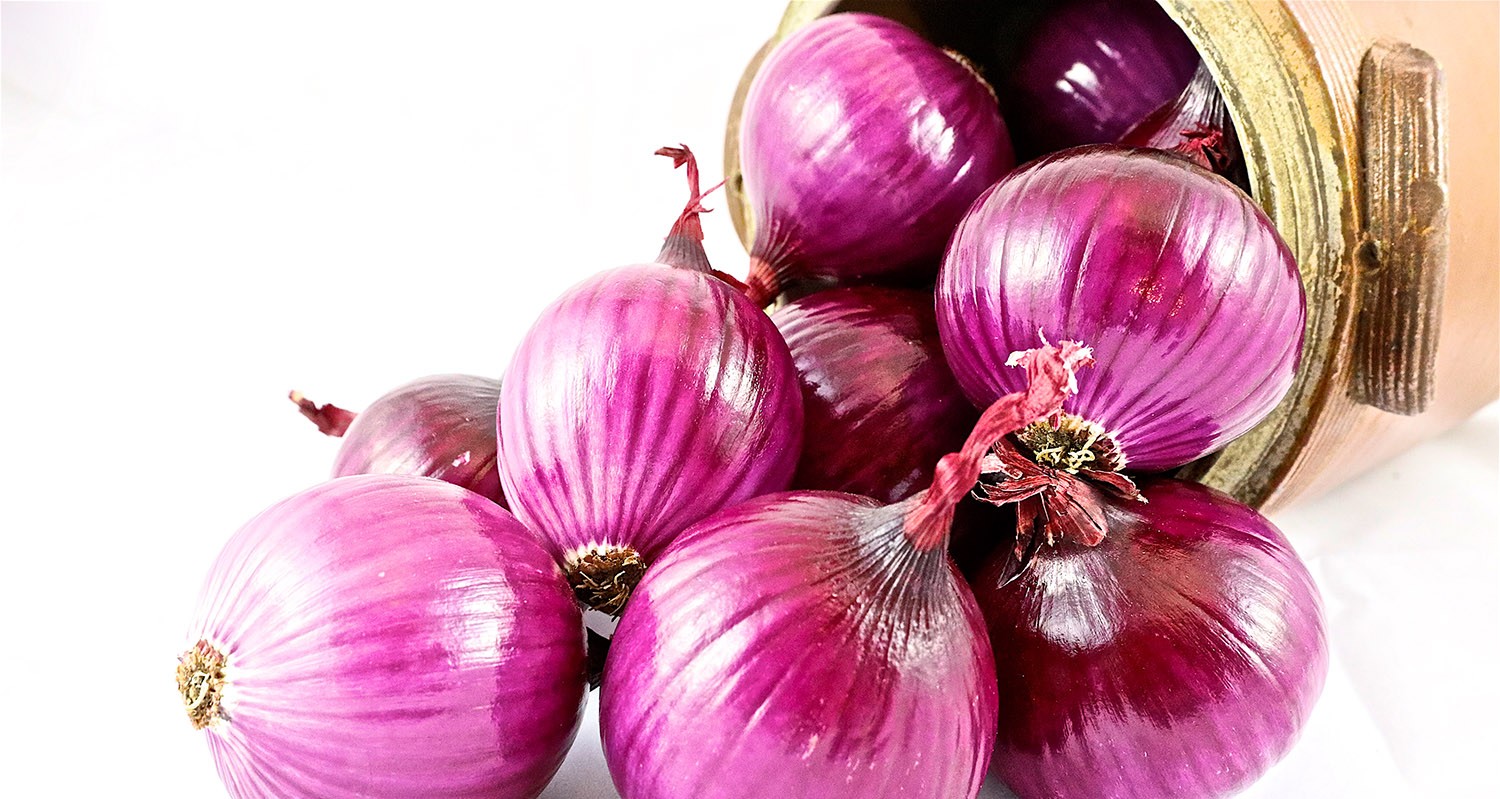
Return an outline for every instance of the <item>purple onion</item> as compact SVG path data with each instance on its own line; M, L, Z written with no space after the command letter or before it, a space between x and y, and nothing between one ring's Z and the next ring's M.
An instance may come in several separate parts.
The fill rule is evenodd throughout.
M1101 146L1070 150L1029 163L983 195L955 233L941 272L937 295L937 319L949 365L971 401L982 405L1022 384L1004 364L1009 352L1033 342L1039 328L1048 336L1089 341L1098 366L1079 376L1079 393L1069 399L1061 422L1021 435L1033 454L1051 447L1050 467L1155 471L1177 467L1227 444L1266 416L1289 388L1300 359L1305 310L1303 292L1294 258L1262 211L1230 183L1178 158L1155 151Z
M641 573L686 527L724 506L788 487L801 449L803 414L794 368L784 341L768 317L739 291L706 271L703 263L629 265L602 272L574 286L543 312L517 349L503 383L500 402L501 478L515 515L543 537L586 606L617 615ZM696 185L685 218L702 212ZM665 252L681 252L681 238L670 237ZM701 231L693 243L701 253Z
M434 477L472 490L506 506L496 466L497 437L496 422L500 385L498 380L462 374L444 374L418 379L389 391L342 425L321 423L333 413L349 413L330 405L317 406L293 391L292 399L326 433L343 437L333 468L333 477L361 474L399 474Z
M901 508L835 492L793 492L751 501L716 515L693 529L646 575L615 634L601 694L601 718L606 758L625 799L740 799L752 785L755 795L792 799L835 797L974 797L983 781L996 719L992 664L979 611L940 547L918 552L903 537Z
M1227 177L1239 171L1240 157L1237 136L1222 96L1206 64L1200 62L1191 80L1178 97L1157 109L1119 139L1117 143L1128 146L1156 148L1185 157L1202 167Z
M997 553L973 585L988 624L999 681L999 730L992 770L1021 798L1195 799L1227 795L1247 786L1291 749L1325 682L1328 654L1319 594L1302 562L1280 532L1258 513L1198 484L1160 478L1141 486L1147 503L1105 499L1108 533L1096 547L1065 541L1041 549L1013 582L1013 562L1004 551Z
M781 306L771 315L790 348L802 387L806 434L793 488L843 491L892 503L930 484L937 459L961 445L979 415L962 393L943 359L930 291L855 286L819 292Z
M997 82L1003 96L1006 117L1016 137L1017 149L1025 158L1077 145L1114 142L1153 111L1177 97L1189 80L1200 58L1192 44L1155 0L1066 0L1057 4L1024 35L1011 66Z
M583 621L566 582L553 560L513 516L481 496L431 478L377 475L341 478L293 496L260 514L231 538L209 574L177 673L188 716L206 737L224 783L236 799L391 799L411 797L537 796L560 765L580 722L585 697Z
M735 799L749 795L794 799L855 796L973 798L980 788L996 722L991 656L973 600L944 551L955 506L976 482L990 441L1060 408L1072 371L1088 355L1071 344L1024 357L1032 381L1025 392L1005 397L986 410L961 451L944 456L931 487L891 506L845 493L801 491L762 497L720 512L693 527L647 572L616 630L601 689L601 725L605 756L617 787L625 799Z
M793 33L770 54L754 78L743 108L740 157L747 201L754 210L756 229L748 281L752 299L762 305L792 280L860 277L931 270L953 228L973 199L1014 164L1010 143L991 90L965 61L932 45L901 24L870 14L843 13L821 18Z

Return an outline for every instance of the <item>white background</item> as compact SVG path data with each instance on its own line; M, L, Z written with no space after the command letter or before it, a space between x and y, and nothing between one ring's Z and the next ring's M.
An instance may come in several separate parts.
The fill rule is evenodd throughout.
M651 258L683 200L684 180L653 149L684 141L702 152L707 175L718 178L726 108L743 66L779 20L782 2L525 3L459 11L423 4L342 11L315 4L244 4L239 8L6 5L3 12L3 208L0 232L0 357L4 360L0 612L0 796L223 796L204 743L182 716L172 674L201 577L224 540L258 509L324 477L336 446L300 419L283 396L290 387L357 408L394 385L424 374L453 371L499 376L534 313L565 287L597 269ZM1307 557L1327 599L1334 657L1328 687L1300 746L1247 795L1411 797L1500 795L1496 774L1497 414L1493 408L1458 430L1276 519ZM612 797L591 716L548 799ZM709 253L721 268L743 275L745 258L722 211L706 217Z

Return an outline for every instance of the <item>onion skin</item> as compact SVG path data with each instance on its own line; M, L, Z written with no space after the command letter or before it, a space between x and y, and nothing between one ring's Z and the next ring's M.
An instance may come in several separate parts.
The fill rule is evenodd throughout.
M356 416L345 433L333 467L333 477L361 474L403 474L432 477L467 488L506 506L496 465L497 443L496 422L500 385L498 380L462 374L447 374L426 377L407 383L380 397Z
M1114 142L1162 105L1175 99L1190 80L1200 58L1189 40L1154 0L1067 0L1058 4L1025 35L1009 69L1002 70L998 85L1021 159L1079 145Z
M374 475L338 479L291 497L255 517L230 540L210 571L188 639L223 649L228 661L221 714L209 720L204 732L225 785L236 799L391 799L411 797L536 797L557 770L578 728L585 699L583 624L571 592L556 564L512 515L477 494L428 478Z
M601 692L603 747L617 788L625 799L737 799L749 795L794 799L852 796L974 797L982 782L997 718L991 659L978 610L941 548L917 551L903 538L901 505L880 507L871 499L830 492L795 492L759 498L716 514L687 533L643 579L615 634Z
M516 516L542 536L556 558L566 561L583 549L614 546L634 548L649 564L681 531L719 508L788 486L801 448L803 411L794 368L784 341L764 313L724 282L701 271L644 263L607 270L577 284L544 311L523 340L503 381L500 402L501 478Z
M794 488L843 491L893 503L930 484L937 459L960 447L978 416L946 366L938 336L931 291L856 286L820 292L781 306L771 316L789 345L802 388L806 430L802 455L792 484Z
M1306 302L1294 258L1262 211L1230 183L1175 156L1156 151L1106 146L1073 149L1037 160L1014 172L981 197L956 231L941 271L937 291L937 318L947 362L969 398L980 406L1024 384L1015 371L1003 367L1008 353L1033 341L1039 328L1051 337L1085 340L1092 346L1097 367L1079 375L1079 393L1067 401L1065 411L1100 424L1119 447L1127 468L1144 472L1175 468L1223 446L1262 420L1286 394L1300 361Z
M797 279L843 279L930 271L951 231L973 199L1014 164L1009 137L990 88L968 67L898 23L866 13L840 13L816 20L784 40L761 66L746 97L741 128L741 161L746 199L755 212L756 229L749 280L752 301L763 304Z
M973 584L990 629L1003 708L992 769L1022 799L1041 797L1104 799L1196 798L1227 795L1247 786L1291 749L1326 679L1328 653L1320 596L1305 567L1281 533L1263 517L1209 487L1162 478L1142 485L1148 504L1114 500L1108 507L1110 532L1096 548L1065 541L1040 550L1020 578L1003 587L1010 563L1001 550Z

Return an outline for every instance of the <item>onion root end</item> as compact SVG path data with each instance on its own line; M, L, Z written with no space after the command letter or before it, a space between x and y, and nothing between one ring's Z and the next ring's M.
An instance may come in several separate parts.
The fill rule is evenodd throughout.
M223 652L205 640L200 640L180 656L176 672L178 686L189 719L195 729L201 730L227 718L223 711L222 703L224 690L227 683L225 672L227 659Z
M1034 422L1017 432L1016 437L1038 464L1076 475L1083 469L1094 471L1119 471L1124 465L1125 459L1117 444L1098 423L1067 413L1059 413L1055 417Z
M579 602L586 606L616 617L622 613L626 603L645 572L646 564L637 551L629 547L612 546L607 548L591 548L569 559L565 572Z

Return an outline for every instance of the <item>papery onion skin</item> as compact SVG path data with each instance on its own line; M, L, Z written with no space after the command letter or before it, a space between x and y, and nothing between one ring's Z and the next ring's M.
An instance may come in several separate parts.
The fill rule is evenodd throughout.
M741 159L745 195L756 219L749 283L753 300L762 305L793 279L862 277L931 270L950 232L972 200L1014 164L1009 137L990 88L967 66L894 21L868 14L842 12L812 22L785 39L762 64L746 97L741 125Z
M1295 260L1264 213L1232 184L1177 157L1156 151L1104 145L1073 149L1031 162L982 195L955 233L938 280L937 315L944 350L953 373L972 401L982 405L1024 383L1004 364L1008 353L1033 341L1039 328L1051 337L1089 341L1097 366L1078 375L1080 389L1064 410L1102 425L1123 453L1126 468L1145 472L1173 468L1222 447L1264 418L1287 392L1300 361L1306 303Z
M604 752L617 788L625 799L739 799L749 794L786 799L841 797L974 797L982 783L997 712L988 647L976 606L941 548L913 551L901 532L901 506L879 507L873 500L834 492L795 492L760 498L716 514L683 536L642 581L615 634L600 696Z
M437 478L469 489L506 506L496 465L497 441L496 420L500 386L499 380L463 374L440 374L422 378L403 385L381 396L357 415L345 433L333 467L333 477L361 474L404 474Z
M585 701L583 624L571 592L556 564L512 515L476 494L430 478L375 475L341 478L295 495L256 516L229 541L209 574L188 639L222 649L228 660L223 717L210 720L205 732L222 780L236 799L391 799L413 797L536 797L557 769L576 733Z
M757 495L786 488L794 471L802 440L802 405L794 368L784 341L766 315L724 282L706 273L658 264L639 264L604 271L577 284L544 311L521 343L503 380L500 404L501 472L503 487L517 517L543 536L555 557L564 561L586 548L616 546L633 548L649 563L685 528L716 510Z
M793 488L844 491L890 503L905 498L931 482L934 466L941 456L960 447L979 414L966 399L943 359L930 291L873 287L849 287L815 293L779 307L771 316L788 343L802 387L806 431L803 450L793 482Z
M1326 677L1328 652L1320 596L1305 567L1283 535L1258 513L1205 486L1160 478L1141 485L1148 503L1109 499L1110 532L1096 548L1065 541L1039 550L1026 572L1009 585L1006 552L999 550L973 586L987 620L997 666L1002 714L992 769L1022 799L1195 799L1228 795L1250 784L1290 749L1312 710Z
M1010 67L999 71L997 87L1022 160L1073 146L1114 142L1163 104L1174 100L1189 81L1200 58L1189 40L1155 0L1069 0L1056 4L1025 34Z

